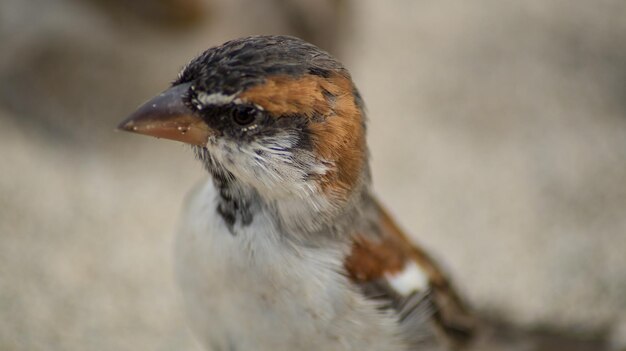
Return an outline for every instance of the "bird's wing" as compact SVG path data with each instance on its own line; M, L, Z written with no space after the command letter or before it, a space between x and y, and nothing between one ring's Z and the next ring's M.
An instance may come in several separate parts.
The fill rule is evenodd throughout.
M475 331L476 321L441 269L425 251L412 243L380 204L374 201L372 213L373 221L354 235L352 250L346 259L345 266L351 280L361 288L366 297L380 301L382 308L389 308L394 310L412 342L421 343L431 335L423 335L423 326L425 322L433 325L434 334L443 339L445 344L454 349L461 348L471 340Z

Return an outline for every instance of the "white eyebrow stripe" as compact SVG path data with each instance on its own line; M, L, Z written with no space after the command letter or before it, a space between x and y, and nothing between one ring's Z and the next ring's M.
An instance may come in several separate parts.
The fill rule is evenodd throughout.
M227 95L220 93L207 94L203 92L198 92L196 98L201 104L205 106L210 105L225 105L233 102L237 94Z
M410 261L403 269L403 270L395 274L386 273L385 276L392 288L398 293L403 296L407 296L416 291L425 291L428 287L429 281L428 277L425 273L414 261Z

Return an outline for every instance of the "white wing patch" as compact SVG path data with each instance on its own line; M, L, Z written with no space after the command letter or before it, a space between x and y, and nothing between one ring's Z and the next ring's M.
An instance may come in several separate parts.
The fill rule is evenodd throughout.
M414 261L410 261L404 268L403 270L395 274L386 273L385 276L392 288L398 293L403 296L407 296L416 291L425 291L428 287L428 277Z

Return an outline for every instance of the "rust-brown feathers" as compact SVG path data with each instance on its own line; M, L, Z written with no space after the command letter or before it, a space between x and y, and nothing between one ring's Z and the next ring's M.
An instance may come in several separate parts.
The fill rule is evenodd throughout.
M337 72L328 77L308 74L298 77L279 75L267 78L264 83L251 87L239 95L243 101L256 104L272 115L278 117L294 115L305 115L309 120L309 127L315 153L320 159L329 166L329 171L319 179L323 192L346 198L359 179L365 163L366 152L365 143L365 133L363 125L363 112L355 97L355 88L346 72Z

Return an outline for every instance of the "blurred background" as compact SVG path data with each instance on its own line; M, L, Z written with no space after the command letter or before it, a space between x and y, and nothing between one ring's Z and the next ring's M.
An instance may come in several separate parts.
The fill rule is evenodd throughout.
M350 69L370 111L369 137L376 191L410 234L443 262L469 300L497 331L501 350L626 350L626 2L619 0L496 1L327 0L0 0L0 350L199 350L181 316L171 270L172 233L185 192L205 174L187 149L179 144L114 132L115 125L143 101L164 89L188 60L207 48L233 38L254 34L290 34L302 37L333 53Z

